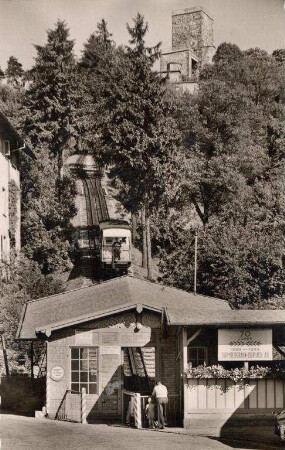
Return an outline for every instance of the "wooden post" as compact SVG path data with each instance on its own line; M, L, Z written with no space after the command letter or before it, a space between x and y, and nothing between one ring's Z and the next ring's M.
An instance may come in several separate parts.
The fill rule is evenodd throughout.
M31 341L31 379L34 379L34 350L33 341Z
M8 362L6 347L4 334L2 334L1 337L3 353L4 363L5 365L6 375L8 379L10 378L10 374Z
M132 212L131 215L132 231L132 237L133 245L135 245L137 234L137 218L136 213Z
M147 268L147 246L146 227L146 222L145 217L146 219L145 212L145 207L143 204L141 212L142 234L142 266L143 268Z
M195 233L194 242L195 242L194 247L194 295L196 295L197 289L197 243L198 239L197 232L195 229Z
M141 408L141 397L140 393L136 393L134 397L134 414L135 424L136 428L141 429L142 427Z
M151 242L150 223L149 213L147 212L146 218L145 223L146 221L146 232L147 252L147 266L148 278L149 280L153 280L152 260Z
M182 329L182 361L183 373L182 377L183 377L182 381L184 386L183 392L184 396L183 403L184 406L183 411L183 415L184 421L186 418L187 410L189 409L189 405L187 404L188 400L188 382L186 377L185 376L185 372L187 371L188 367L188 357L187 336L187 330L184 326Z
M83 424L87 424L87 419L86 402L86 388L82 388L81 393L81 423Z

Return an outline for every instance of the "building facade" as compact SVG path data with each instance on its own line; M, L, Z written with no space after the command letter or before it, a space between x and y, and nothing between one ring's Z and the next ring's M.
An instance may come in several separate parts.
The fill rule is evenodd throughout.
M275 365L272 350L280 348L285 342L284 329L285 311L235 311L223 300L193 294L132 277L124 276L98 285L28 302L24 309L18 332L18 339L45 341L47 346L46 412L50 418L92 423L115 421L127 422L131 404L136 427L144 427L143 414L146 399L152 392L156 380L161 380L168 390L168 425L183 426L199 432L207 421L212 424L213 434L219 434L229 421L249 420L263 416L271 417L274 408L284 408L284 379L276 377L262 377L239 383L218 374L211 377L195 376L191 369L216 366L222 359L225 366L242 368L247 359L256 364L265 359L267 364ZM245 343L234 341L241 332L245 335ZM231 350L226 349L231 344Z
M31 157L35 157L30 149L24 145L23 140L5 116L0 112L0 262L1 276L6 276L6 270L9 265L10 257L10 253L13 248L17 254L20 250L21 245L20 230L21 211L20 192L20 152L25 152Z

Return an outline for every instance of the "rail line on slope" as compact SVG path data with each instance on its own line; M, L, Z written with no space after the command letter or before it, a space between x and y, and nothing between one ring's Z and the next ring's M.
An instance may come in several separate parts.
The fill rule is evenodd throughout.
M87 225L91 227L94 226L99 225L100 221L109 220L109 215L105 197L104 193L102 188L100 179L95 177L93 178L87 177L82 180L84 188L84 193L86 201Z

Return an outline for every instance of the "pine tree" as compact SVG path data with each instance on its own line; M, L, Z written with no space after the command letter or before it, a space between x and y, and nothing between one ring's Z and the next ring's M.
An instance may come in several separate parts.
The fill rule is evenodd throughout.
M10 84L14 87L19 87L23 85L23 79L24 71L21 64L16 57L12 56L8 59L7 66L6 72L5 72L8 84Z
M69 31L64 21L58 21L54 30L48 30L47 43L43 46L35 45L37 52L34 66L30 72L30 84L26 94L26 108L27 112L24 127L24 131L29 137L33 146L44 145L49 152L57 158L58 170L60 172L62 168L64 153L74 147L77 134L75 115L75 110L79 100L77 90L78 82L75 58L73 51L74 42L69 39Z
M97 29L94 34L93 32L88 40L84 45L84 49L82 57L79 65L85 69L89 69L94 70L102 69L102 59L105 63L105 56L107 52L114 48L114 43L112 39L112 34L108 32L106 20L102 19L102 21L97 24Z
M69 32L65 23L58 20L54 30L48 30L47 43L43 46L36 45L37 55L34 66L29 73L30 84L25 96L23 115L23 131L27 139L31 144L37 157L36 161L28 161L23 165L22 200L22 217L23 251L29 257L38 262L43 272L47 273L57 270L64 270L70 266L69 254L70 220L75 214L74 200L75 190L72 178L67 174L62 173L64 154L72 151L76 144L77 126L75 115L78 101L77 82L77 69L73 51L73 41L69 39Z
M84 45L84 50L78 66L79 68L81 82L79 87L82 101L77 112L77 119L80 126L80 133L79 142L80 151L86 152L92 152L99 147L99 143L98 136L102 113L101 108L101 102L105 85L108 84L110 73L117 57L117 52L112 38L112 34L108 32L106 20L102 19L97 25L97 30L92 34Z
M114 72L112 81L106 94L104 106L107 114L101 130L103 150L102 157L103 162L111 165L112 169L111 173L120 180L122 198L129 211L136 212L141 208L143 215L143 222L146 234L143 240L147 248L143 250L147 260L148 277L152 278L150 226L150 215L152 210L156 208L165 192L174 180L174 158L179 142L179 137L173 120L170 114L170 108L165 96L163 82L152 69L154 63L159 56L159 44L152 48L145 46L145 38L148 28L142 15L138 14L134 21L134 27L128 26L130 37L130 45Z

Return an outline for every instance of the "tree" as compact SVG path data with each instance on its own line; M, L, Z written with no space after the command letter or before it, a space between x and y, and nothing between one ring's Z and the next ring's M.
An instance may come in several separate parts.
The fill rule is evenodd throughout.
M109 80L118 56L118 52L112 40L112 34L107 31L107 22L103 19L97 26L97 30L92 34L84 45L84 51L78 65L81 82L79 87L82 101L77 111L77 120L80 125L79 150L85 152L94 153L95 160L97 160L96 150L100 144L99 139L99 130L102 119L102 101L103 91Z
M26 346L15 341L17 331L23 307L25 303L29 300L58 293L63 291L63 286L61 282L50 275L46 276L42 275L39 267L36 262L30 260L21 253L17 258L12 257L10 267L11 276L9 283L0 281L0 333L4 335L6 343L8 356L9 368L12 373L27 373L29 369L29 363L26 356ZM0 373L4 372L4 366L0 355Z
M184 194L195 207L205 227L211 216L219 213L223 204L230 202L233 197L238 194L238 190L248 185L253 186L262 176L272 180L272 174L268 177L270 167L275 170L272 158L274 151L270 149L272 143L281 158L281 116L280 93L282 77L275 61L262 51L250 50L241 55L234 46L234 53L230 44L222 44L217 51L218 55L213 66L205 69L202 73L198 93L194 96L185 96L182 100L179 121L183 132L185 149Z
M139 13L135 18L133 27L128 26L130 37L130 47L127 48L125 56L115 69L111 84L106 87L104 104L107 114L101 129L102 137L102 147L101 160L111 166L111 173L121 181L121 197L127 209L133 213L141 209L146 234L143 239L144 247L144 253L147 257L148 277L152 279L150 231L150 212L157 207L161 198L167 189L174 181L174 169L175 153L179 144L179 135L177 131L175 122L170 115L170 106L166 101L163 82L152 68L159 55L159 44L152 48L146 47L144 39L148 29L143 17Z
M29 73L30 83L25 95L23 113L22 128L27 141L31 143L37 157L36 161L28 161L23 165L22 200L22 233L23 251L29 257L38 262L44 273L69 268L71 263L68 255L70 234L71 230L70 220L76 212L74 204L75 186L72 177L62 171L64 152L69 153L76 145L77 130L76 109L78 100L77 83L77 70L73 50L73 41L69 39L69 32L64 22L58 21L54 29L48 31L47 42L44 46L36 45L37 55L34 66Z
M69 39L69 31L64 21L58 21L54 30L48 30L47 43L43 46L35 45L37 52L34 66L29 74L30 82L28 90L27 88L25 105L26 109L26 116L23 127L26 135L28 135L33 146L43 146L57 159L58 171L60 175L63 163L64 152L70 152L75 145L77 133L76 127L75 112L77 104L79 100L77 93L78 82L75 58L73 51L74 42Z
M80 62L80 66L85 69L89 69L94 70L102 69L102 59L105 63L105 58L106 52L110 51L114 47L114 43L112 39L112 34L108 31L106 22L103 18L100 23L97 24L97 29L95 33L92 33L88 40L84 45L84 49L82 57Z
M279 62L259 49L253 49L243 52L229 44L224 44L218 49L214 64L202 70L198 94L181 96L177 114L184 145L181 157L184 162L181 166L182 180L180 201L176 208L176 215L165 218L158 231L158 242L161 248L161 266L165 280L180 287L191 289L193 285L193 248L192 243L194 228L199 230L198 282L199 292L230 299L234 307L252 307L281 306L280 299L284 293L284 256L282 252L284 235L284 186L283 182L284 162L284 134L283 130L284 84ZM178 209L192 207L201 220L200 224L192 217L189 224L181 224ZM168 237L161 239L162 233Z
M12 56L8 59L6 72L5 72L8 84L10 84L14 87L16 88L21 87L23 83L23 79L24 71L21 64L16 57Z
M272 55L281 66L282 66L282 64L284 69L285 59L285 49L278 49L273 51Z
M57 175L57 164L55 159L52 155L48 154L45 148L37 147L37 157L36 161L27 160L23 166L22 171L23 176L22 185L22 245L23 253L29 258L38 263L43 273L47 274L57 271L62 272L71 267L69 255L69 243L71 236L72 228L69 220L74 216L76 211L74 203L74 199L76 192L75 184L73 179L66 173L61 179Z
M21 88L15 88L10 85L2 83L0 86L0 109L2 113L4 113L9 120L16 128L20 128L20 120L23 101L24 94L24 90Z
M243 57L243 53L242 52L236 44L234 44L224 42L224 43L220 44L216 52L213 57L213 60L215 64L222 64L220 63L230 64L238 62L241 62Z

